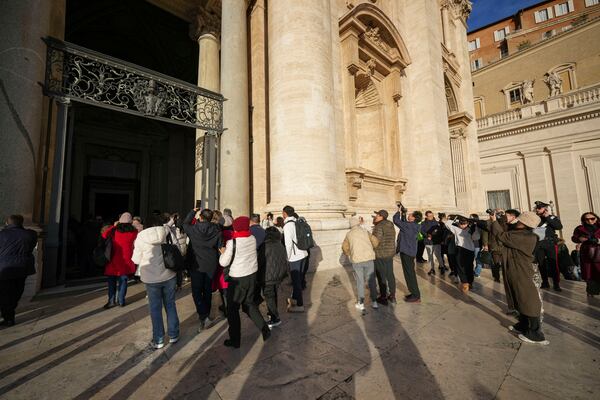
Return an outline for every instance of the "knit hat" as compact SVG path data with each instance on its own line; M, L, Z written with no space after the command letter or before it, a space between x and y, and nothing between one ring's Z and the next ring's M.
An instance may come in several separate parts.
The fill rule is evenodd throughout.
M248 231L249 229L249 218L246 216L241 216L236 218L233 222L233 227L234 231L238 232L243 231Z
M540 222L540 217L536 215L536 213L528 211L521 213L518 218L519 222L530 228L534 228L538 226Z
M118 222L121 223L132 223L133 219L131 214L128 212L124 212L119 218Z

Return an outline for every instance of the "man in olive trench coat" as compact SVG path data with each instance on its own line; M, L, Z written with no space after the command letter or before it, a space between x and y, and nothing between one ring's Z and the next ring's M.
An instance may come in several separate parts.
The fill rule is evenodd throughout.
M520 314L518 323L508 329L516 332L521 340L528 343L548 344L541 329L542 303L538 287L534 280L537 269L534 263L534 252L538 239L532 230L539 222L539 217L532 212L524 212L519 217L514 229L505 232L501 225L495 220L495 216L491 216L493 221L490 227L491 234L503 244L502 256L508 283L508 289L514 300L515 307Z

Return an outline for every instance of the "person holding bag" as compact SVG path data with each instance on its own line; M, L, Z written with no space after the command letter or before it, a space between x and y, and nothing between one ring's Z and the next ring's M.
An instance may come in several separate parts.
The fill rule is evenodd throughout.
M133 246L138 234L137 230L132 224L133 221L131 213L125 212L120 217L117 223L105 230L101 235L104 240L112 238L110 259L106 265L104 273L108 278L108 301L103 308L108 309L118 305L122 307L126 305L125 300L127 289L127 284L129 275L133 275L136 270L135 264L131 260L133 252Z
M141 281L145 284L148 297L148 302L152 325L153 336L150 346L155 349L164 348L165 338L162 310L164 306L167 317L167 331L169 338L169 343L174 344L179 340L179 319L177 314L175 298L176 291L181 287L181 278L182 274L168 268L165 262L163 246L170 243L175 244L178 252L177 239L168 225L170 218L169 214L155 216L150 222L150 226L139 233L135 241L132 261L139 266Z
M594 212L586 212L581 217L581 225L575 228L572 237L574 243L580 244L579 251L582 278L586 281L586 290L588 297L600 294L600 219Z

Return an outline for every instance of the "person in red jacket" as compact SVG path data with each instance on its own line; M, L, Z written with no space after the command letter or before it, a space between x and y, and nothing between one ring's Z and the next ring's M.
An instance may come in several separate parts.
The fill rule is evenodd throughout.
M117 223L103 232L102 239L112 238L112 251L110 261L106 264L104 273L108 278L108 301L104 308L108 309L118 305L122 307L126 306L125 298L127 290L127 286L128 276L135 273L136 267L132 260L134 242L137 237L138 233L137 229L132 225L133 220L131 213L125 212L120 217ZM117 294L117 285L118 287L118 297Z

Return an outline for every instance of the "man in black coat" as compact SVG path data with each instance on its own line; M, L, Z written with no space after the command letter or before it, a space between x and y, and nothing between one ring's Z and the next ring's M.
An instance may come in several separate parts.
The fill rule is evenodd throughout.
M23 227L24 218L20 215L11 215L8 219L5 227L0 233L0 310L3 318L2 325L7 326L13 326L15 323L15 310L23 293L26 279L28 275L35 274L35 262L33 252L37 242L37 232Z
M533 229L539 239L534 255L542 278L542 283L541 288L549 288L548 277L552 277L554 289L559 292L563 290L560 287L560 273L558 263L558 237L556 233L557 230L562 230L563 226L559 218L551 213L549 209L549 204L539 201L535 201L535 211L541 220L537 228Z
M205 209L200 212L199 218L193 225L192 222L199 209L191 210L183 222L182 226L190 241L190 245L188 248L189 260L188 267L191 279L192 295L201 323L200 330L209 328L213 322L209 317L212 300L212 280L218 264L219 248L223 246L222 239L222 234L217 224L212 223L213 213L211 209Z

